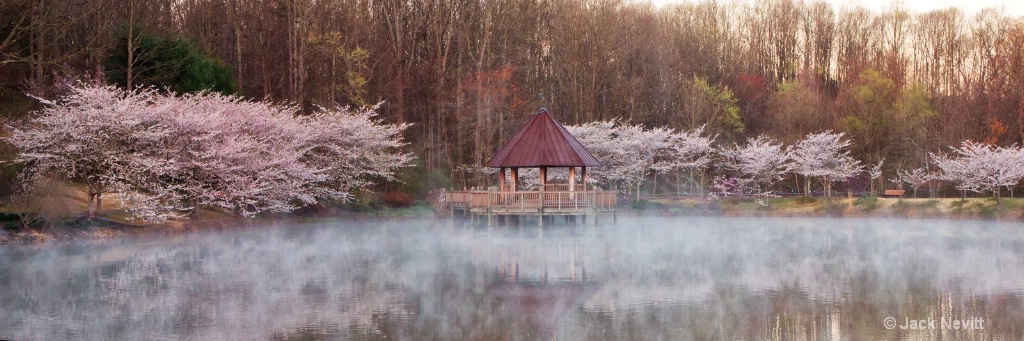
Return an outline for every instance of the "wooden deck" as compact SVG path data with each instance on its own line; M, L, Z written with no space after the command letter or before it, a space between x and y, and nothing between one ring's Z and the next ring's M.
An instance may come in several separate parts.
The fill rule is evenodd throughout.
M597 214L614 214L616 210L616 191L590 190L584 191L582 186L577 186L578 191L569 191L568 185L547 185L544 191L519 191L477 190L454 190L445 192L445 201L453 211L458 210L464 211L474 215L486 215L489 222L492 216L499 215L537 215L541 217L548 215L594 216L595 221Z

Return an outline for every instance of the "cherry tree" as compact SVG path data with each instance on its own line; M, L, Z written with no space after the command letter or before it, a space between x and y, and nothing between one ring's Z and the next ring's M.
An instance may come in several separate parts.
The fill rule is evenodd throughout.
M900 169L897 173L897 178L892 181L902 184L902 183L909 183L913 190L913 197L917 198L917 192L920 187L925 185L932 180L932 177L925 168L921 167L922 168L916 168L909 171Z
M571 125L565 126L568 132L576 138L595 158L601 162L602 167L588 168L587 181L594 184L604 183L610 186L624 180L622 176L625 172L619 170L627 162L623 151L619 146L616 133L618 121L614 120L596 121L578 125Z
M961 192L961 200L965 199L967 191L974 191L977 187L976 177L971 172L968 158L953 155L939 154L930 154L931 159L941 172L934 179L953 182L957 190Z
M14 129L14 134L6 139L21 150L17 161L27 165L24 176L28 182L39 176L57 174L85 182L89 189L89 217L94 216L102 192L115 192L129 212L146 221L159 221L179 217L199 205L218 207L250 217L263 212L288 212L300 207L330 200L347 200L352 191L364 188L374 180L393 179L394 170L409 164L411 155L397 151L402 146L401 133L407 126L383 124L373 118L376 107L357 109L322 109L310 116L299 116L296 107L244 100L239 97L205 93L174 96L147 89L125 91L110 87L83 85L75 88L70 95L49 105L25 125Z
M712 182L708 196L708 200L716 200L722 197L726 197L735 193L734 191L737 189L739 181L734 177L727 178L722 176L717 176Z
M765 136L747 138L746 144L737 146L719 151L725 160L725 167L736 172L742 185L754 184L753 188L757 194L766 198L771 194L771 186L791 170L791 147L786 147ZM762 205L766 203L762 199Z
M1024 151L1018 146L1003 147L984 143L976 143L969 141L964 141L959 148L952 148L952 155L931 155L935 163L942 171L942 179L957 183L957 188L963 192L970 191L980 193L991 192L996 199L997 204L1001 206L1000 186L1015 186L1024 176Z
M851 143L848 139L843 139L844 133L824 132L809 134L795 145L792 155L796 172L809 178L817 178L823 187L827 197L831 200L832 184L836 182L842 182L864 171L860 161L852 157L847 149Z
M596 157L602 162L603 166L592 171L593 179L611 184L620 183L626 189L635 188L638 201L640 186L650 171L665 172L673 167L675 161L667 157L674 132L670 129L662 127L646 129L641 126L624 124L615 120L588 123L576 126L566 126L567 130Z
M875 186L875 180L883 179L883 173L882 168L886 159L882 158L879 162L871 166L868 170L868 174L870 178L870 190L872 195L876 195L875 189L874 184Z
M617 139L622 154L627 162L621 164L619 170L623 172L622 177L627 187L631 185L635 186L636 200L639 200L640 188L649 171L666 173L674 167L676 160L670 157L669 150L674 133L671 129L664 127L658 127L646 129L638 125L623 125L618 126Z
M102 195L112 189L119 190L126 187L132 187L129 182L147 169L162 169L165 165L158 160L147 158L137 158L138 151L131 147L146 146L167 136L169 132L163 126L138 114L145 111L158 95L151 89L124 92L111 87L85 86L72 89L69 95L56 102L43 100L46 107L39 112L25 125L12 127L13 134L4 139L21 151L15 161L27 165L21 177L24 183L29 185L51 175L57 175L84 182L87 187L88 215L91 219L102 202ZM126 175L127 170L134 174Z
M713 143L717 136L715 135L705 136L705 127L702 126L692 130L675 133L670 137L666 160L670 169L677 170L687 175L688 183L696 185L702 198L704 195L704 190L707 179L707 172L709 167L714 160L715 150ZM679 175L677 175L677 195L680 187Z

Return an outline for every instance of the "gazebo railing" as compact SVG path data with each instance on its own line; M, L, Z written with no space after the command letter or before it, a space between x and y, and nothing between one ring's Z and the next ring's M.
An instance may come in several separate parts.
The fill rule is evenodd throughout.
M570 184L546 184L544 187L544 192L570 191ZM575 184L575 191L580 192L585 190L583 184Z
M559 211L585 209L595 209L599 211L614 211L616 207L616 191L518 191L512 192L473 190L466 191L446 191L444 200L454 207L508 212L523 211L535 211L540 208L555 209Z

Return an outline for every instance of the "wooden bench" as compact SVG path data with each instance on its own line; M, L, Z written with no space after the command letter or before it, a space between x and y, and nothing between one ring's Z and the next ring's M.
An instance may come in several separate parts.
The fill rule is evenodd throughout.
M884 190L882 194L883 197L901 197L905 194L905 190Z

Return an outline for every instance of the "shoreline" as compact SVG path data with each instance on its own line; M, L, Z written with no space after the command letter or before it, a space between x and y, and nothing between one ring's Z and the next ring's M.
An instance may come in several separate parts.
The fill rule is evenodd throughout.
M663 217L708 217L855 218L926 219L961 220L1024 221L1024 198L1002 198L1002 208L997 207L994 198L968 198L962 202L960 198L834 198L831 205L822 197L768 198L768 206L759 205L756 198L742 197L730 197L716 200L705 200L693 198L648 198L635 203L620 203L618 214L622 217L658 216ZM240 230L290 224L343 219L355 221L422 219L449 219L437 214L426 205L416 205L406 208L387 208L369 211L355 211L332 209L311 212L255 218L246 218L221 212L204 211L194 218L149 225L136 225L118 222L107 217L99 217L97 222L87 223L81 220L51 229L37 228L26 230L0 230L0 245L29 245L56 242L84 242L160 236L171 236L204 231Z
M54 228L36 228L13 231L6 229L0 229L0 245L26 245L51 243L103 241L130 238L140 238L158 236L173 236L205 231L244 230L286 224L306 223L342 219L353 221L386 220L421 219L426 218L435 219L437 215L420 204L405 208L387 208L370 211L353 211L334 208L289 214L274 215L255 218L246 218L233 214L208 210L203 210L196 216L188 219L168 221L160 224L140 225L121 222L110 218L117 215L102 215L93 222L87 222L82 218Z
M759 204L756 198L744 197L730 197L717 200L705 200L694 198L655 198L643 201L639 209L620 211L627 214L635 211L644 214L652 213L670 216L691 216L695 215L733 217L822 217L845 218L885 218L1016 221L1024 221L1024 198L1003 198L1001 208L993 198L967 198L962 201L958 198L881 198L877 197L843 198L833 198L831 204L824 197L803 197L769 198L766 206Z

